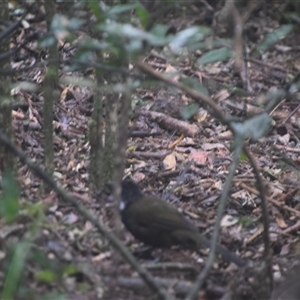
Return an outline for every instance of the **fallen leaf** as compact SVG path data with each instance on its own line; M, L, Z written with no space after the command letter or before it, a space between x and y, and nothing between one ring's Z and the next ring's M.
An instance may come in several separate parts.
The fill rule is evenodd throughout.
M214 100L218 102L220 102L228 98L229 96L229 94L228 90L224 89L220 90L214 97Z
M176 168L176 157L173 151L171 154L167 155L163 161L163 165L165 170L175 170Z
M222 218L221 223L221 227L227 227L237 224L238 220L238 218L230 215L226 215Z
M182 133L181 136L173 142L168 146L168 149L172 149L178 145L184 138L184 136Z
M286 228L288 226L285 222L282 216L279 212L276 212L274 215L275 219L277 223L280 228Z
M207 153L208 152L199 150L196 150L192 151L188 157L188 158L189 161L193 161L199 164L204 164L207 160Z
M133 176L133 180L138 183L139 182L140 182L146 177L144 173L138 172L136 172Z
M207 150L219 149L223 148L222 149L226 148L223 144L219 143L204 143L201 145L202 149Z

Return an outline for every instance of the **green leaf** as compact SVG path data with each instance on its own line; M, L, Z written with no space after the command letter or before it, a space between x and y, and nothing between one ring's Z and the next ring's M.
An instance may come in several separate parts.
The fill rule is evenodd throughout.
M40 296L39 299L42 300L66 300L70 298L64 295L65 294L61 294L54 292L52 293L47 294L43 296Z
M182 47L189 46L189 45L197 43L201 41L210 33L211 33L211 29L207 27L201 26L194 26L183 30L179 32L175 35L173 39L170 43L170 48L171 48L173 52L177 53L182 51Z
M209 94L206 87L199 82L199 79L195 78L190 78L186 77L184 78L180 78L180 80L179 81L184 84L191 88L192 88L202 93L207 96L209 95Z
M77 30L83 25L84 21L80 19L76 18L69 18L63 15L57 14L55 14L52 20L50 28L51 28L51 33L55 36L57 40L64 39L65 39L70 36L71 32Z
M165 38L169 27L165 25L157 24L155 25L154 25L150 32L152 34L155 36L156 36L163 39L164 38Z
M49 36L45 38L39 42L38 43L39 48L50 47L54 45L56 42L57 44L57 40L53 37L55 36L50 35L52 36Z
M3 192L0 198L0 215L5 218L7 222L10 222L14 220L18 214L19 210L19 190L18 185L11 173L8 172L3 175L2 184Z
M294 21L298 23L299 24L300 22L300 18L299 13L295 12L287 12L289 13L285 13L284 16L287 20L292 21Z
M109 24L103 24L98 27L101 31L106 32L110 38L110 43L114 42L114 44L119 46L123 45L123 47L131 43L137 45L137 43L142 46L141 42L145 41L154 46L162 46L168 43L172 39L169 37L163 37L155 35L151 33L146 32L133 26L129 24L114 23L113 22Z
M8 271L5 278L1 299L15 299L14 295L15 296L20 279L23 272L22 272L24 268L25 263L30 247L30 242L27 240L20 242L16 247L14 251L13 257L10 263Z
M273 31L272 33L268 34L262 42L262 43L258 45L253 55L256 56L260 53L264 52L270 48L270 47L284 38L295 28L293 25L289 24L290 25L284 25Z
M63 273L70 276L75 274L78 273L78 269L75 265L69 264L71 265L67 265L64 269Z
M225 61L231 58L232 56L232 52L229 48L225 47L224 47L220 49L212 50L202 55L197 61L197 66L203 65L209 63L211 63L219 61Z
M91 0L87 0L87 6L89 7L96 17L98 21L99 22L103 21L104 17L103 16L102 10L100 9L99 2L97 1Z
M132 4L127 4L115 5L107 11L107 17L114 17L121 14L132 11L134 9L140 8L142 7L141 4L137 3L130 3Z
M238 223L242 225L243 227L247 227L255 223L258 220L248 217L243 217L238 219Z
M266 113L261 114L253 117L249 119L244 122L231 122L231 125L234 130L234 131L236 138L240 138L244 140L245 139L250 138L256 141L260 138L264 136L269 130L271 126L272 122L272 118Z
M43 216L43 202L31 203L28 202L23 205L22 206L22 210L28 214L28 215L36 217L40 217Z
M142 7L137 7L135 11L135 12L139 19L141 24L144 27L142 28L146 28L149 23L150 18L150 14Z
M57 280L57 276L56 275L53 271L48 269L49 270L43 270L35 273L35 278L40 281L47 283L52 283L56 281Z
M182 118L182 119L187 120L188 120L196 114L199 108L199 104L195 103L194 103L192 104L191 104L187 106L180 110L180 114Z
M214 39L213 40L211 36L209 36L202 42L198 43L198 49L203 50L208 50L215 49L223 47L227 47L228 48L231 44L232 46L232 40L230 39L226 39L222 38Z
M247 161L248 158L245 152L243 151L241 151L240 157L240 161Z

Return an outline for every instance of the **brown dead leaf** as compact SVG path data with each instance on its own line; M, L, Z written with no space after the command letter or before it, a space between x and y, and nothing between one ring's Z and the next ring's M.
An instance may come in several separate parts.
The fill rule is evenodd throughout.
M100 253L100 254L93 257L92 260L93 262L97 262L102 261L110 257L111 257L111 252L107 252L109 251L102 253Z
M178 72L177 69L170 64L167 64L165 71L165 73L173 73Z
M163 161L163 165L165 170L175 170L176 168L176 157L174 152L170 153L172 154L167 155Z
M288 145L288 144L290 140L290 138L291 138L289 133L286 134L282 136L278 135L278 140L284 145Z
M184 136L182 133L181 136L173 142L168 146L168 149L172 149L178 145L184 138Z
M188 157L188 160L190 161L194 160L193 161L199 164L204 164L207 160L207 152L205 151L199 150L195 150L193 151L192 151Z
M223 188L223 183L220 179L219 181L215 181L212 187L213 188L221 191Z
M205 121L209 115L207 111L203 109L199 109L197 113L195 114L193 118L196 122L200 123Z
M222 149L226 148L223 144L219 143L204 143L201 145L202 149L207 150L221 149L222 147Z
M227 130L227 131L219 133L219 138L226 139L227 138L231 138L232 136L232 132L229 130Z
M170 76L172 75L172 79L175 81L178 81L180 77L178 70L176 68L169 64L167 64L167 66L165 70L165 73L167 73L169 77Z
M207 159L208 163L212 165L213 164L215 159L215 154L214 156L211 152L210 155L209 153Z
M18 112L14 110L12 110L12 118L21 119L21 120L25 118L25 115L22 113Z
M285 228L289 226L285 223L285 222L282 216L279 212L276 212L274 215L275 219L277 223L280 228Z
M60 97L60 101L67 101L73 98L74 100L74 96L71 90L70 89L69 85L68 87L64 88L62 92L61 93Z
M184 147L188 146L192 146L196 145L196 143L193 138L187 137L186 137L181 141L180 146L186 146Z
M214 100L218 101L219 102L220 102L228 98L229 96L228 90L224 89L221 90L215 95Z
M264 230L262 226L260 225L252 235L244 240L244 245L246 245L252 242L253 241L262 234L263 230Z
M218 153L218 157L223 158L228 156L229 154L227 149L219 149Z
M146 177L144 173L138 172L136 172L133 176L133 180L138 183L139 182L141 182Z

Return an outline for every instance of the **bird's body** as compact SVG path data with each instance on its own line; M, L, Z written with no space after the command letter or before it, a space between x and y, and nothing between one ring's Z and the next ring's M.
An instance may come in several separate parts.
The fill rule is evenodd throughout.
M133 181L126 180L122 182L122 191L120 209L122 220L127 229L131 232L134 237L146 244L156 247L170 247L174 245L179 245L183 247L196 250L202 247L210 247L210 242L203 236L199 232L197 228L180 213L172 205L153 196L144 195ZM228 260L232 261L242 267L245 263L235 255L226 249L218 245L216 250Z

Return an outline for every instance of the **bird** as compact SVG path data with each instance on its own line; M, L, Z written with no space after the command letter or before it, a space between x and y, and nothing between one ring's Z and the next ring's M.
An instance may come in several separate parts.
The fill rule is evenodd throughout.
M122 221L128 231L138 240L148 245L158 248L169 248L175 245L188 249L197 250L202 247L210 247L210 241L199 232L197 227L173 206L157 197L144 194L133 180L129 179L124 179L122 183L121 199L119 208ZM241 267L245 266L246 262L225 248L218 244L216 250L220 254L227 260L232 262Z

